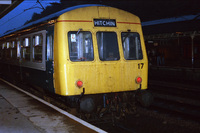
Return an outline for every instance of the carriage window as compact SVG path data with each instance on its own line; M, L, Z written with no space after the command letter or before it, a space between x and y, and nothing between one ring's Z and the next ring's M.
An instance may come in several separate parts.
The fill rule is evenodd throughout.
M6 43L3 43L2 45L2 49L4 49L6 45Z
M93 47L92 38L92 34L90 32L86 32L80 31L81 32L74 31L73 32L69 32L68 35L69 50L70 58L71 61L92 61L94 60Z
M11 46L11 52L10 50L11 54L10 52L11 58L16 59L17 58L17 54L16 41L12 41Z
M30 46L31 40L28 36L27 38L23 38L23 42L22 53L22 58L25 60L30 61Z
M11 58L11 52L10 45L11 47L11 42L7 42L6 45L6 50L5 48L6 52L6 58L9 59Z
M8 50L10 46L10 42L7 42L7 48Z
M42 62L42 48L43 38L42 34L38 35L35 35L33 38L33 61L40 62Z
M3 59L4 57L4 50L5 52L4 47L5 43L2 43L1 47L0 50L1 48L0 53L1 51L0 55L0 59Z
M14 41L12 41L11 48L15 48L16 42Z
M122 34L122 42L124 54L124 58L127 60L136 60L143 59L143 56L141 47L140 38L138 33L124 32Z
M20 49L21 51L20 41L17 41L17 58L20 58Z
M2 45L2 56L0 57L5 58L6 56L6 44L5 41Z
M97 41L99 54L100 60L105 61L109 61L118 60L120 59L119 52L117 37L116 33L114 32L97 32Z

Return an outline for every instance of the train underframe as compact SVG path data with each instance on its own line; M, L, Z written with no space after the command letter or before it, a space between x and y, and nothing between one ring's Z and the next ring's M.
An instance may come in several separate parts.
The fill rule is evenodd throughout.
M92 116L92 115L99 118L103 118L106 115L110 115L115 118L119 119L123 119L125 118L127 113L136 113L136 104L139 103L143 106L146 107L150 106L153 101L153 97L151 93L147 90L143 90L139 89L135 91L123 92L117 92L104 94L86 95L82 94L79 96L73 96L65 97L65 101L69 106L74 107L78 110L76 111L82 116L80 117Z

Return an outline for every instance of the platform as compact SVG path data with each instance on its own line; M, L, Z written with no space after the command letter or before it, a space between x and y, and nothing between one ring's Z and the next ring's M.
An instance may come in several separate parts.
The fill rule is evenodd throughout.
M74 116L70 116L70 117L66 116L63 110L55 109L46 104L42 103L34 98L12 87L5 83L0 80L0 132L3 133L45 133L43 132L52 133L87 133L100 132L104 132L104 131ZM75 120L72 118L73 117L75 117Z

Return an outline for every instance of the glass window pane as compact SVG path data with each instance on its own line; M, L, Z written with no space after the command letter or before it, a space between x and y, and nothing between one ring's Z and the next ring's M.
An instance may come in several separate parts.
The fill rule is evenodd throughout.
M25 60L30 61L30 41L31 39L27 37L28 38L24 38L23 41L22 54L22 58Z
M10 53L11 49L10 48L11 42L7 42L6 45L6 50L5 48L6 52L6 58L9 59L11 58L11 51Z
M42 62L42 46L37 46L33 48L33 53L34 51L33 57L33 61Z
M35 46L42 45L43 39L43 38L42 34L38 35L35 35L33 38L33 45Z
M141 47L140 38L138 33L124 32L122 34L122 42L124 54L124 58L127 60L136 60L143 59L143 56Z
M49 35L48 37L47 35L47 60L53 60L53 35Z
M15 48L16 44L15 40L14 42L13 40L11 46L13 48Z
M35 35L33 38L33 61L40 62L42 62L42 46L43 38L42 34L38 35Z
M3 43L2 45L2 49L4 49L6 45L6 43Z
M17 52L16 45L16 41L14 41L16 40L12 41L10 46L11 48L10 53L11 51L10 55L11 53L11 58L14 59L18 58L17 57Z
M70 58L71 61L92 61L94 60L93 47L92 38L92 34L89 32L84 32L80 31L82 32L72 31L74 32L69 32L68 35L69 50Z
M7 48L8 50L10 46L10 42L7 42Z
M17 58L20 58L20 49L21 51L20 41L17 41Z
M30 48L26 47L24 48L23 49L23 57L22 55L23 59L24 59L28 61L30 61Z
M23 41L23 46L28 47L30 46L30 38L24 38Z
M97 41L99 54L100 60L105 61L109 61L118 60L120 59L119 52L117 37L117 34L114 32L97 32Z

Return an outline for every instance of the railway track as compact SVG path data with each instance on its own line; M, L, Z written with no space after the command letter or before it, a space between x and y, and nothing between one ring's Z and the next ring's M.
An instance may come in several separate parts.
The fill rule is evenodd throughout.
M154 92L159 92L159 93L171 95L180 97L193 99L195 100L199 100L200 102L200 96L199 98L200 92L200 86L195 86L197 85L193 86L191 83L191 85L187 84L174 83L168 82L158 81L160 82L151 80L149 82L149 86L148 88Z
M157 82L153 81L153 82L150 81L149 87L151 90L154 96L154 102L150 109L152 110L156 110L160 112L170 114L168 115L174 116L180 119L190 120L198 122L200 122L200 97L199 99L200 92L196 86L195 87L193 86L183 85L171 83L163 82Z

